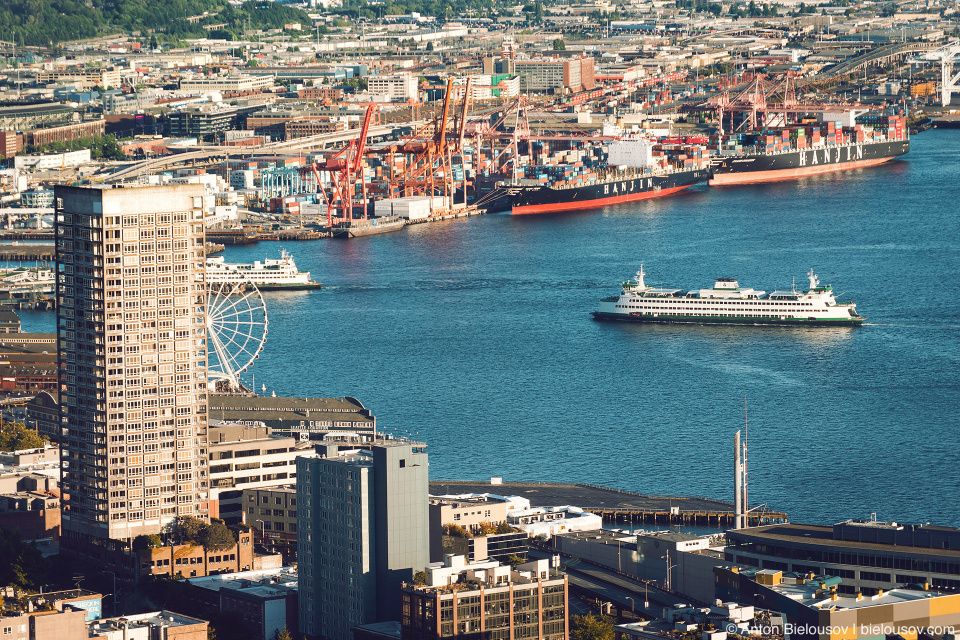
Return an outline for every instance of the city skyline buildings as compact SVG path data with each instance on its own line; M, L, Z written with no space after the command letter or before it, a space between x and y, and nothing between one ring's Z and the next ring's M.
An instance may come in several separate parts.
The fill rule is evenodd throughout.
M119 541L125 546L138 535L159 533L178 516L208 517L206 352L205 345L204 237L201 184L155 187L56 187L57 329L61 366L59 375L62 449L63 535L72 543Z

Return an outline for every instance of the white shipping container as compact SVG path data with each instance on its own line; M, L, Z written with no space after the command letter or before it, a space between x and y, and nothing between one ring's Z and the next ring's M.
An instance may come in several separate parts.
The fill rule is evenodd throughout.
M326 207L325 205L316 204L312 203L301 203L300 210L303 215L316 216L322 215L322 212L325 213Z
M430 216L431 201L430 197L420 196L405 197L392 199L387 199L376 201L374 209L375 213L378 217L393 215L412 220L425 218Z
M398 199L381 199L374 202L374 213L377 217L391 215L393 205Z

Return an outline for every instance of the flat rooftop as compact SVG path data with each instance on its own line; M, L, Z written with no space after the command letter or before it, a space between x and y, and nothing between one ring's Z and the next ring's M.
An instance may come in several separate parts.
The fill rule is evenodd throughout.
M876 606L890 605L939 597L944 594L935 592L898 588L885 591L880 595L866 596L860 597L839 595L835 601L828 597L823 597L823 592L814 587L807 585L797 585L781 584L771 587L790 598L808 606L823 609L843 610L848 609L859 609Z
M356 399L351 397L337 398L270 397L266 396L250 396L218 394L210 394L209 399L210 410L214 408L229 410L254 411L292 411L296 412L309 411L353 413L358 412L366 412L369 416L369 411Z
M960 550L914 546L899 544L885 544L838 539L834 538L833 527L816 525L785 523L786 524L767 525L732 531L734 535L750 540L761 541L781 541L787 543L811 544L842 548L882 551L888 553L907 553L943 557L960 557Z
M688 512L733 513L734 507L732 503L701 497L654 496L592 485L565 483L518 483L506 482L496 485L480 482L436 480L430 482L430 495L455 495L467 493L492 493L505 496L517 495L528 499L532 507L570 505L577 506L586 510L619 509L638 511L669 512L671 507L679 507L681 513Z
M286 585L296 585L298 579L296 566L289 566L275 569L256 570L189 578L184 581L194 586L214 591L218 591L222 589L241 589L269 587L277 588Z
M616 531L602 530L580 531L565 532L556 534L556 538L561 538L579 540L588 540L603 544L620 544L635 545L637 540L637 535L620 533Z

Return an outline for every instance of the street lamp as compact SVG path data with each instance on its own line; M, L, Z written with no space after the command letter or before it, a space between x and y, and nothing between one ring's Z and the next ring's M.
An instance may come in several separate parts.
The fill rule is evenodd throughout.
M116 575L113 571L107 570L101 570L100 573L105 574L110 574L112 577L113 614L115 617L117 614L117 604L118 598L116 586Z
M635 609L635 605L634 598L629 596L625 596L625 598L631 601L631 613L634 613Z
M671 589L671 576L672 568L674 568L678 565L671 564L669 554L669 550L667 550L665 556L662 557L666 559L666 569L665 586L668 591L672 590Z
M257 519L256 518L255 523L260 523L261 526L258 530L262 542L263 539L265 534L264 533L264 520L262 519Z

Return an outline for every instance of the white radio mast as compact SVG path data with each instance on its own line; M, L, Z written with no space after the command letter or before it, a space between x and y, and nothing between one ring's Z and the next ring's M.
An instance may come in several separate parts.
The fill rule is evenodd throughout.
M743 452L743 487L742 506L746 521L746 526L749 527L750 519L749 515L748 486L748 440L747 399L745 395L744 400L744 416L745 422Z

